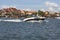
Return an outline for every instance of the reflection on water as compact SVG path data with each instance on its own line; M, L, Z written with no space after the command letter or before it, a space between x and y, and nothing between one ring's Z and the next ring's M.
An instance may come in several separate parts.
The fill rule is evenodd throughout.
M56 19L47 19L47 20L40 23L41 22L0 22L0 40L60 40L60 35L59 37L60 33L60 20ZM48 21L48 22L45 21L49 20Z

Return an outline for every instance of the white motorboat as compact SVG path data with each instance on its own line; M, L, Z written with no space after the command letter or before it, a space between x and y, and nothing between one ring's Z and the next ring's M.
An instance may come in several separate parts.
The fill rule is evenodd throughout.
M34 21L45 20L45 17L30 17L32 18L27 18L22 21L32 21L33 20Z

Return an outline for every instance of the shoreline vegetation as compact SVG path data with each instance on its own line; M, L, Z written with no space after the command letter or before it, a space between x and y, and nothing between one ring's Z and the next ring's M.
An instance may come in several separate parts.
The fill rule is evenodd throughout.
M0 9L0 18L23 18L21 17L26 18L37 16L37 13L39 17L40 16L48 18L60 17L60 12L53 12L45 11L45 12L40 10L36 11L32 10L34 11L30 10L31 11L25 10L19 10L15 8L13 8L9 7L11 8L6 8Z

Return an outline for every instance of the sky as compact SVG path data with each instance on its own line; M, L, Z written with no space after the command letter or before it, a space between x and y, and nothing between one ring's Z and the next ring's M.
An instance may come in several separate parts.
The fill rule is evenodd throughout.
M18 9L22 9L35 10L39 10L46 11L44 10L53 11L60 11L60 0L0 0L0 8L3 8L14 7Z

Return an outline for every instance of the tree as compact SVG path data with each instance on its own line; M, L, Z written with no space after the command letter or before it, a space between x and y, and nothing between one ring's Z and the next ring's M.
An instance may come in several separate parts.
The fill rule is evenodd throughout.
M38 16L44 16L44 12L39 10L38 9L38 14L37 12Z

